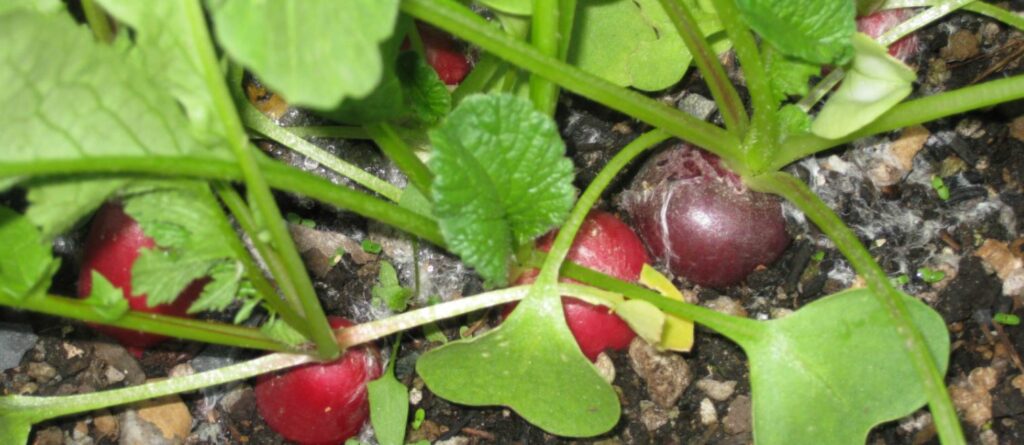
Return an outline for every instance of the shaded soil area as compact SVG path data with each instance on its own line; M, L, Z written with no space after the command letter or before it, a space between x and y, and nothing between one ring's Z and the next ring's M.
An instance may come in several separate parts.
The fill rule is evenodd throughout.
M1024 315L1024 102L1019 101L864 140L799 162L787 169L807 182L855 231L881 265L904 290L936 308L951 331L952 350L947 381L971 444L1024 444L1024 327L992 320ZM398 377L412 389L412 413L422 409L422 422L409 432L409 442L421 439L443 444L740 444L751 443L749 370L742 349L715 333L699 327L694 351L662 360L641 341L599 359L598 366L611 374L624 411L618 427L598 438L573 440L549 436L506 409L457 406L431 394L413 371L416 357L435 346L418 329L404 335L397 365ZM282 209L314 223L291 226L327 312L361 322L388 316L390 311L370 302L381 260L395 264L402 283L418 283L419 293L412 305L426 305L432 295L446 300L482 292L483 284L454 257L379 225L300 197L279 194ZM212 369L255 356L253 352L173 341L135 356L82 324L0 309L0 392L7 394L62 395L121 387L150 379ZM236 444L285 444L258 416L250 381L178 396L147 407L118 408L37 425L32 441L39 445L141 443ZM779 318L822 296L863 284L829 240L792 208L785 207L792 243L778 262L757 269L742 285L723 289L698 288L679 278L675 282L695 302L721 311L762 320ZM926 95L1022 72L1023 34L971 13L957 13L921 33L923 53L914 60L920 79L915 95ZM556 116L578 171L577 186L583 188L618 149L644 130L643 125L575 96L564 95ZM930 416L922 412L876 427L867 441L874 444L937 444ZM313 138L323 148L400 185L405 180L369 143ZM656 97L711 121L718 117L699 76L691 72L679 85ZM65 259L53 292L73 296L82 229L58 239L56 249ZM499 323L497 310L445 322L440 326L449 339L485 331ZM284 148L264 141L259 146L277 158L345 185L348 181ZM627 184L639 161L615 182L599 207L617 213L615 195ZM279 119L286 124L318 122L300 111L283 109ZM365 239L382 245L381 254L367 254L358 246ZM949 190L949 199L940 199L933 183L939 177ZM23 197L8 195L2 200L15 207L24 206ZM372 432L365 430L362 439L372 443Z

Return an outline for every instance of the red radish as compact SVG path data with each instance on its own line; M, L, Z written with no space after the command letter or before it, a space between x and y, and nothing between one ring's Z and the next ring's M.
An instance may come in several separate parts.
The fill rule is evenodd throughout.
M636 281L639 277L643 265L649 261L642 242L629 226L612 214L593 210L587 217L581 227L568 254L568 260L623 280ZM594 305L572 297L563 297L563 306L567 323L583 353L593 362L604 349L619 350L627 348L636 335L626 323L606 307ZM557 232L552 232L538 240L538 248L546 252L550 250ZM516 284L528 284L534 281L538 272L534 269L524 273L516 280ZM506 317L515 306L510 304L505 310ZM569 283L573 280L563 279Z
M901 9L890 9L875 12L857 19L857 29L873 38L877 38L892 28L907 20L915 15L913 8L903 8ZM908 62L918 53L920 46L916 33L912 33L889 45L889 54L904 62Z
M273 375L263 375L258 378L255 388L256 403L260 414L270 427L287 439L304 445L339 444L356 435L369 417L367 383L379 377L383 371L379 350L372 344L346 350L340 358L330 363L305 365ZM338 317L329 317L330 324L334 329L351 326L351 322Z
M663 151L648 160L638 173L629 189L621 195L621 203L638 227L641 236L655 257L667 263L672 272L700 285L718 287L735 284L743 279L759 265L772 263L783 251L789 242L779 201L775 197L747 189L740 178L722 165L718 157L688 145L680 145Z
M79 297L88 297L92 288L92 271L96 270L116 287L121 288L132 310L172 316L187 316L187 309L199 296L207 280L196 280L183 290L172 304L164 304L151 307L146 304L146 295L133 295L131 288L131 269L141 250L154 247L154 241L144 234L138 223L123 211L123 207L118 203L108 202L101 207L93 219L84 249L84 256L78 284ZM137 348L148 348L168 338L166 336L97 325L96 329L116 339L125 346Z
M452 37L443 31L422 23L417 23L417 27L425 48L425 58L438 74L441 80L447 85L457 85L463 80L470 70L470 63L466 53Z

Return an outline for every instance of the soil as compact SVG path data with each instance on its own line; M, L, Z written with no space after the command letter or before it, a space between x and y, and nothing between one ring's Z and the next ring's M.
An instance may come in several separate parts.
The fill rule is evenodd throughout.
M852 226L886 271L905 282L904 289L933 306L947 321L953 347L947 378L971 444L1024 443L1024 326L994 324L995 314L1024 315L1021 294L1006 296L995 249L1021 261L1024 223L1024 100L927 124L923 128L869 138L791 165L787 170L802 177ZM681 356L689 376L677 400L664 407L651 401L664 399L637 373L638 360L625 350L608 353L623 408L621 424L601 437L584 440L558 439L530 425L505 408L466 408L435 397L412 372L416 357L434 346L417 331L404 335L397 376L413 389L412 412L423 410L425 420L409 437L447 444L619 444L743 444L751 442L748 370L742 349L711 331L698 329L694 351ZM315 229L294 228L327 312L362 322L388 315L388 311L370 302L380 260L394 263L404 284L414 282L418 264L420 292L413 305L424 305L432 294L447 300L480 292L483 284L451 256L359 217L296 196L278 194L282 209L317 223ZM38 338L14 367L0 372L0 394L59 395L115 388L175 373L210 369L255 356L253 352L173 341L144 352L138 359L82 324L0 308L0 321L29 326ZM781 259L754 272L742 285L723 289L701 289L677 278L676 284L693 292L702 304L759 319L779 318L816 299L859 283L848 264L825 237L789 206L786 211L793 242ZM957 13L919 33L924 50L915 60L920 80L915 95L925 95L1022 72L1024 34L971 13ZM184 444L286 443L265 425L256 410L250 381L183 395L192 419ZM646 127L581 98L565 94L556 116L578 171L577 186L583 188L616 151ZM123 408L43 423L35 428L33 444L118 444L117 426L124 428ZM937 444L931 419L923 409L910 417L878 426L867 441L874 444ZM400 185L402 176L367 143L314 138L313 142ZM711 120L718 119L699 76L691 72L679 85L655 97ZM82 229L58 239L57 250L65 259L53 291L72 296ZM497 324L496 310L441 324L448 338L457 338L465 327L479 332ZM261 142L263 150L289 163L345 183L315 163L272 143ZM255 92L268 109L277 107L282 124L317 122L315 118L276 102L270 94ZM622 174L599 206L617 212L614 198L633 173ZM381 255L368 255L353 247L366 238L382 244ZM937 174L950 188L949 200L940 200L930 182ZM946 273L938 282L927 282L916 271L924 267ZM1 200L16 207L25 206L22 196L7 195ZM891 155L911 152L902 162ZM1009 6L1022 11L1024 1ZM369 429L361 438L373 442Z

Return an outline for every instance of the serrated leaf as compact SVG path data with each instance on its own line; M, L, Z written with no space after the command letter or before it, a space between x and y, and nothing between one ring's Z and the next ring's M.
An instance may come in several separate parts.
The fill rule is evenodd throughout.
M435 174L432 193L440 228L450 248L490 283L501 285L507 282L507 267L514 243L523 245L565 219L574 199L572 163L565 156L565 148L552 119L536 111L528 100L508 95L479 95L466 98L440 127L429 133L435 150L430 165Z
M224 155L224 150L214 150L191 135L188 121L164 86L156 84L149 71L138 66L138 50L97 44L88 29L75 23L67 14L39 14L19 11L0 15L0 75L0 101L8 116L0 124L0 138L3 142L4 156L0 163L25 165L108 155L131 156L190 154ZM29 184L30 207L27 212L32 222L43 228L47 238L67 229L82 216L92 210L124 182L119 179L76 179L39 181Z
M378 442L382 445L403 445L405 436L406 424L408 417L409 402L408 389L394 377L393 371L389 371L378 379L368 383L367 387L370 406L370 418ZM395 360L396 356L390 359Z
M451 97L450 93L433 68L415 52L408 51L386 59L390 65L386 66L381 84L365 98L344 101L338 108L320 113L328 117L342 122L362 124L387 121L410 127L431 126L441 121L451 109Z
M120 318L129 311L130 307L122 289L115 287L108 279L95 269L92 269L92 288L85 302L91 306L94 312L100 315L105 321L114 321Z
M44 242L38 229L25 217L6 207L0 206L0 246L3 246L3 253L0 257L0 298L17 301L27 298L33 291L44 290L49 287L48 282L56 270L56 261L53 257L49 246Z
M240 282L244 273L244 269L241 263L237 261L223 261L213 266L208 273L211 282L206 283L201 293L195 302L189 307L187 312L191 314L206 311L221 311L227 308L234 300L238 293Z
M679 81L692 61L692 57L668 16L657 0L626 0L594 1L580 1L570 43L569 62L620 86L631 86L642 90L651 91L663 89ZM692 0L687 1L704 35L708 36L723 29L714 14L706 13Z
M856 30L855 19L856 8L854 2L849 0L737 0L736 4L744 21L766 41L787 55L818 64L845 64L854 53L850 40Z
M810 133L811 119L808 114L795 104L788 104L779 109L778 113L779 127L786 137L797 135Z
M432 392L456 403L474 406L506 405L531 423L552 434L570 437L591 437L608 431L618 422L620 411L618 397L612 387L599 376L594 367L581 352L566 324L560 296L556 289L535 287L501 326L478 337L453 342L428 352L418 359L416 369Z
M784 318L757 324L763 331L741 343L750 361L755 438L759 444L864 444L871 428L880 423L909 415L924 405L926 398L924 387L908 355L904 342L892 324L888 312L867 289L858 289L829 296L816 301ZM949 356L949 336L941 316L922 302L903 294L912 320L921 331L941 373L945 372Z
M213 260L191 258L178 254L158 249L146 249L141 252L132 268L132 290L139 295L145 294L147 305L152 307L173 302L185 287L194 281L207 275L213 265Z
M144 233L155 240L157 248L142 250L132 269L132 290L138 294L146 294L149 306L172 302L194 280L209 276L213 281L205 286L200 298L189 308L190 313L205 309L222 309L228 305L236 294L243 271L231 242L237 242L236 238L223 236L234 231L206 183L189 181L158 182L153 186L136 186L135 190L144 190L125 199L125 212L138 222Z
M378 45L394 33L399 0L351 0L342 4L332 0L286 0L255 3L247 0L218 0L210 2L217 39L230 56L257 74L266 84L286 98L289 103L325 110L336 106L346 97L362 98L366 96L380 83L383 64Z
M692 321L672 315L666 314L664 324L663 334L650 343L669 350L685 352L692 348L694 341L694 325ZM666 277L648 264L644 264L640 273L639 283L656 291L665 297L684 302L683 294L672 284L671 280Z
M406 104L408 108L406 120L413 124L431 126L440 122L451 111L451 95L447 87L433 68L421 57L417 53L409 51L400 54L397 63L397 73L402 85Z
M533 0L476 0L488 7L508 14L523 15L528 15L532 14Z
M857 33L853 40L856 53L852 65L838 89L827 101L811 125L811 131L818 136L831 139L837 139L848 135L870 123L899 103L912 92L912 84L916 77L915 72L897 59L889 55L887 49L865 34Z
M307 340L303 335L290 326L287 322L280 318L272 317L260 327L260 331L269 338L291 346L295 346L303 343Z
M808 93L810 78L821 75L821 65L806 62L793 57L787 56L776 49L769 46L764 50L765 65L773 93L779 102L787 100L791 96L804 96Z

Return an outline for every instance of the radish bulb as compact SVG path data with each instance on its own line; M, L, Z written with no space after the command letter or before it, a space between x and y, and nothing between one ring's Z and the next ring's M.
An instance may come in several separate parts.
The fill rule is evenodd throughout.
M655 155L642 167L627 191L623 192L620 203L637 226L640 236L657 259L667 264L672 272L702 286L720 287L737 284L758 266L769 264L779 257L789 242L779 201L775 197L747 189L738 176L724 167L717 156L688 145L678 145Z

